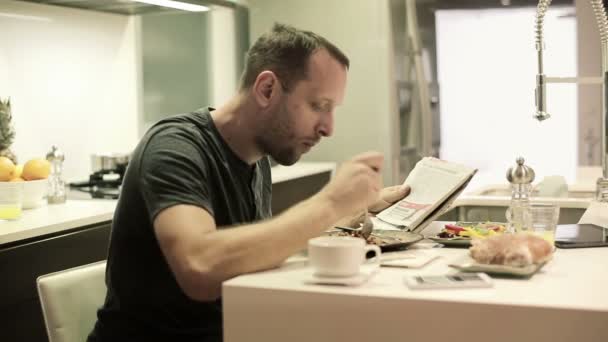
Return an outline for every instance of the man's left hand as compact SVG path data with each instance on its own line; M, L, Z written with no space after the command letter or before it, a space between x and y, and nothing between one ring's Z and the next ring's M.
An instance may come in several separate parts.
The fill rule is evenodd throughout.
M406 185L397 185L395 186L387 187L382 189L379 194L379 200L368 208L368 211L373 214L378 213L404 198L410 193L410 187Z

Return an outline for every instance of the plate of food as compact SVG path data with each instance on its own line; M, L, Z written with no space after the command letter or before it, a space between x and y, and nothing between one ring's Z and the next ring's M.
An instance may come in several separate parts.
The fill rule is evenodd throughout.
M407 247L425 238L421 234L397 230L392 230L374 229L370 236L366 240L368 244L373 244L379 246L383 252L386 252L405 249ZM340 228L341 229L332 230L325 233L326 235L335 236L351 236L363 238L362 234L356 229L348 230Z
M437 235L429 237L429 239L449 247L470 247L472 239L481 239L501 234L506 231L506 224L497 222L470 222L460 221L453 224L446 224L442 230Z
M507 234L497 235L484 239L477 239L472 242L472 246L469 250L469 256L464 260L449 265L449 266L465 272L484 272L492 275L529 278L537 272L548 262L552 259L554 249L552 244L546 240L536 235L525 233L518 233L514 234Z

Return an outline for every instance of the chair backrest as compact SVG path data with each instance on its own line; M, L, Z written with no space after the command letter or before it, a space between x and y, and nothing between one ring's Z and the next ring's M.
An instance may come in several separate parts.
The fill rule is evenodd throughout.
M106 294L105 275L106 261L98 262L48 274L37 277L37 286L47 331L50 342L85 341L96 320L96 311L103 303Z

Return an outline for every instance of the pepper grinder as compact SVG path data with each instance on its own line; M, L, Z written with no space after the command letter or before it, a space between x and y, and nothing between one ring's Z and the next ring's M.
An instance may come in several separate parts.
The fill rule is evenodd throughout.
M49 189L48 193L47 200L49 204L56 204L65 203L66 199L66 195L65 182L62 176L64 156L63 152L56 147L57 146L52 146L52 150L46 155L46 159L51 163L51 172L49 178Z
M523 157L517 157L515 167L510 167L507 172L506 176L511 185L511 199L509 207L506 212L506 218L508 223L507 228L508 232L513 233L527 229L527 224L526 224L529 213L530 200L532 185L530 184L534 181L535 173L531 167L524 165L525 161Z

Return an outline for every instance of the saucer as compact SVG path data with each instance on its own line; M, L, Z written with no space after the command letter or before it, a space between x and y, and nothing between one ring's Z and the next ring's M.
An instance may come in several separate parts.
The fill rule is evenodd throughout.
M304 282L308 284L338 285L347 286L356 286L360 285L364 283L368 280L378 271L379 267L362 267L360 272L355 275L346 277L342 277L336 276L336 277L316 275L312 269L308 272L311 272L305 276Z

